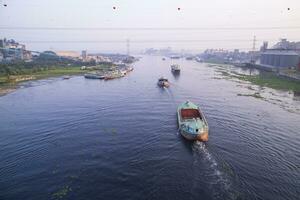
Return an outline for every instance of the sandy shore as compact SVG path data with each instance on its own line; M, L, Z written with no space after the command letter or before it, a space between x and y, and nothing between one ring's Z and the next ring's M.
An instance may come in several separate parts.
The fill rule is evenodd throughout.
M9 93L14 92L17 88L16 87L6 88L1 88L0 86L0 96L3 96Z

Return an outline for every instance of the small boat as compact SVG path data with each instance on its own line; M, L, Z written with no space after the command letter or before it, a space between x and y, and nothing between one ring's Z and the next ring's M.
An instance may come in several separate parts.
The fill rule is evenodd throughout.
M129 72L125 69L121 69L123 70L120 70L120 73L124 76Z
M209 129L208 124L204 115L201 111L199 107L193 103L189 101L187 101L178 106L177 112L177 116L179 128L179 130L182 136L188 140L189 140L196 141L194 140L203 141L208 141L208 135Z
M128 72L130 72L134 70L134 68L132 67L127 67L126 70Z
M200 63L203 63L203 59L199 57L196 57L195 60Z
M174 72L180 72L180 65L176 64L172 64L174 65L171 65L171 71Z
M103 75L91 73L87 73L89 74L85 74L84 77L88 79L103 79L106 77Z
M104 79L107 80L116 79L117 78L124 77L124 74L119 70L115 70L117 71L114 71L106 75Z
M167 59L163 57L162 60L165 61Z
M168 81L169 80L163 77L162 77L158 80L158 84L157 82L158 86L163 87L169 87L170 85Z
M62 77L64 78L62 79L66 80L72 78L70 76L67 75Z
M172 59L180 59L180 56L176 55L174 55L169 57Z

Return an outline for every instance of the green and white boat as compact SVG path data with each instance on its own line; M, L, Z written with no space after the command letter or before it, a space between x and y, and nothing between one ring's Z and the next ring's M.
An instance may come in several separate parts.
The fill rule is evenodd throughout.
M202 141L208 141L208 137L209 129L207 121L203 113L198 106L193 103L189 101L186 101L186 102L179 105L177 111L177 116L178 120L179 130L182 136L188 140L193 140L193 141L197 140Z

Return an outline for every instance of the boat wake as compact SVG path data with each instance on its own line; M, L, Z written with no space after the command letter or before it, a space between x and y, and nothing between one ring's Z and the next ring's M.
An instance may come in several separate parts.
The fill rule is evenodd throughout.
M170 89L168 88L166 88L166 93L167 93L169 97L172 101L174 108L178 107L177 106L174 95Z
M208 192L212 199L236 199L239 197L235 193L232 188L232 182L226 174L221 171L220 167L217 162L213 156L206 147L205 143L197 141L198 142L194 142L192 147L194 160L193 162L193 166L194 178L193 183L192 194L196 195L199 190L199 181L206 185L209 191Z

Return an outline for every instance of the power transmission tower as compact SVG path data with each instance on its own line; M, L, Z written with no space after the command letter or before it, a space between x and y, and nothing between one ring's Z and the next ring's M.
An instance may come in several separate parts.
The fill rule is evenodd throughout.
M256 41L256 36L254 36L253 41L253 50L252 48L253 52L254 52L256 48L256 43L257 39Z
M256 36L254 36L253 41L253 45L252 49L251 58L250 62L253 64L255 63L255 57L254 59L255 55L256 43L257 39L256 41Z
M130 53L130 40L128 38L126 42L127 50L127 54L129 57Z

